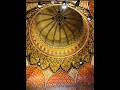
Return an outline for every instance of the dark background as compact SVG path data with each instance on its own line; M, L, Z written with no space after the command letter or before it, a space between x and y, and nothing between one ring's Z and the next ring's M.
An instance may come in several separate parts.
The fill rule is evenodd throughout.
M0 67L1 74L0 72L1 77L0 78L1 90L26 90L26 56L25 58L26 52L26 17L26 1L24 0L1 0L0 3L0 14L1 20L0 18L1 25L0 32L1 30L0 37L1 37L0 40L1 49L0 62L1 60L0 64L1 68Z

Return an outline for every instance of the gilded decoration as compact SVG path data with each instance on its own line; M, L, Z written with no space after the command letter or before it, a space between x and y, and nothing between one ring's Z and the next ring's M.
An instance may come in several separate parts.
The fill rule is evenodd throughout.
M48 5L44 5L41 9L38 9L38 8L30 12L26 12L27 15L26 20L26 56L29 57L31 64L37 65L38 61L40 64L39 66L43 69L50 68L52 72L57 72L60 68L64 70L65 71L69 71L71 67L78 69L81 67L80 62L80 60L84 61L84 63L87 63L91 61L93 56L94 56L94 34L93 21L88 22L87 18L85 16L87 12L86 12L82 10L79 8L75 8L69 5L67 9L62 11L59 4L51 5L52 4ZM66 12L67 15L66 16L60 12ZM67 33L66 35L65 33L65 29ZM51 15L46 15L48 14L53 14ZM59 11L56 13L54 12ZM76 14L76 19L75 17ZM74 21L73 19L74 16ZM61 34L60 32L61 29ZM54 33L57 32L56 34ZM53 38L54 35L54 40ZM68 17L68 21L67 19Z

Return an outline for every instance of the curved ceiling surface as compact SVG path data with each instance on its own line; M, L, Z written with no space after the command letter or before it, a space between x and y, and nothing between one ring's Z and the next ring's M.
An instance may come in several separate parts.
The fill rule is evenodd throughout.
M46 55L57 57L60 57L67 56L71 55L80 50L84 46L87 39L89 33L88 29L88 25L86 19L82 17L82 15L76 10L70 7L65 8L67 9L63 9L62 10L61 5L50 5L52 6L45 7L39 10L34 16L31 22L29 30L30 37L31 41L36 49L41 52L45 54Z
M70 8L65 9L67 10L61 9L61 6L52 6L47 8L46 8L42 10L36 15L35 20L36 32L37 30L38 35L42 40L42 41L51 46L55 47L59 47L66 46L72 43L80 36L81 36L81 33L83 29L83 21L82 17L79 13L74 10Z

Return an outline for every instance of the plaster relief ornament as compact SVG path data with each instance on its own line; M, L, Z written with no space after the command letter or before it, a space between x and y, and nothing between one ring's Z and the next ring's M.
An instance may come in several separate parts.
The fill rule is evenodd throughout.
M61 5L59 4L55 4L51 5L52 4L45 6L40 9L33 14L27 13L29 14L29 18L27 19L26 44L26 55L29 56L30 56L30 60L32 64L37 65L38 62L40 62L40 64L39 66L43 69L50 68L52 72L55 72L59 70L60 68L64 70L64 71L68 71L73 67L77 69L79 69L82 64L80 64L80 60L82 59L84 61L89 62L90 59L91 61L91 57L89 53L90 52L94 53L93 46L93 29L94 28L90 27L89 23L83 13L81 13L79 9L69 6L68 5L66 9L62 9ZM91 31L92 33L92 34L90 33Z

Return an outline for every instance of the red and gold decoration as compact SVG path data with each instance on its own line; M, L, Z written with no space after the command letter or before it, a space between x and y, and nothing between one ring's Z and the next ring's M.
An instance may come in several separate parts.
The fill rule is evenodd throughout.
M69 0L67 1L73 3L67 3L67 8L63 10L61 0L57 0L57 3L53 4L49 3L52 2L49 0L27 0L26 7L26 80L27 90L90 90L94 90L93 85L94 87L94 1L87 0L83 1L81 1L80 6L74 6L74 4L75 0L73 2ZM38 2L39 2L41 1L41 7L38 7ZM92 15L92 20L89 16ZM69 87L68 89L64 88Z
M94 83L94 66L89 63L88 63L86 64L85 64L82 66L81 67L78 71L77 78L76 77L76 82L79 86L79 84L88 85L93 85Z
M60 70L57 72L48 80L47 84L48 88L50 86L74 86L75 82L74 84L74 79L71 79L73 78L69 76L68 73L62 70Z
M40 62L41 65L39 66L43 69L45 69L49 67L54 72L55 72L60 68L61 68L66 71L70 71L69 70L72 66L76 68L77 70L80 66L79 63L81 59L87 62L91 59L91 55L90 57L89 52L94 52L93 49L93 37L90 32L94 33L93 32L93 29L89 24L86 18L83 13L82 14L78 8L74 8L69 6L66 10L62 10L59 4L56 5L51 5L45 6L41 9L37 10L39 11L32 12L31 18L29 14L28 14L30 18L27 21L28 26L27 27L27 31L26 36L27 34L26 45L27 45L26 49L26 53L29 57L30 55L30 60L32 64L37 64L37 62ZM76 17L73 16L76 15Z
M40 88L42 89L40 90L44 89L45 79L44 75L41 69L39 68L41 67L31 66L27 66L26 69L26 84L27 90L31 89L29 90L37 88L41 89Z

